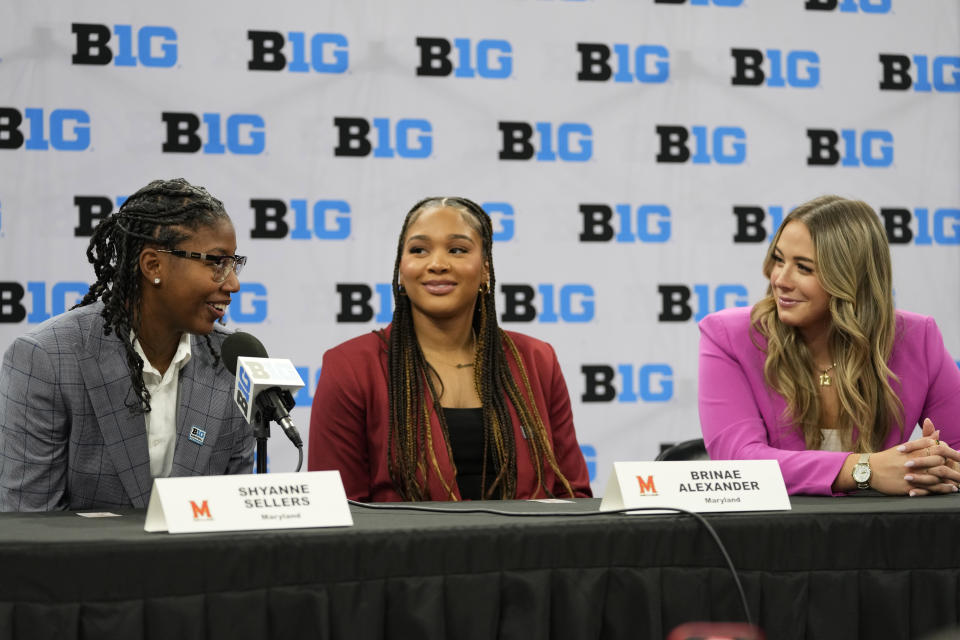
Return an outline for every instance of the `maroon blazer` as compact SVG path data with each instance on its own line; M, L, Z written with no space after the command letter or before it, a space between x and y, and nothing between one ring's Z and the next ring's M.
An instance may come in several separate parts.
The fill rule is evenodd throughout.
M325 353L311 412L308 470L339 470L349 499L380 502L401 500L390 479L388 465L389 405L387 382L387 346L376 333L369 333L343 343ZM520 354L527 372L538 410L551 440L558 465L578 497L592 496L586 465L575 435L568 392L556 355L549 344L519 333L508 332ZM506 400L515 430L518 475L517 499L549 498L537 484L526 441L519 428L519 420L511 403ZM458 500L460 495L437 415L427 393L431 432L439 469ZM427 466L429 495L432 500L449 500L448 495L428 460ZM551 469L544 468L545 484L557 498L569 497ZM508 352L507 359L514 377L523 392L522 382L516 364Z

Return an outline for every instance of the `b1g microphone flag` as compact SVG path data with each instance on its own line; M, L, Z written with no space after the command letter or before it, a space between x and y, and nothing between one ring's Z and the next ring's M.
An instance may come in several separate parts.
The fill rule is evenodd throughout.
M263 345L253 335L238 332L228 337L223 343L222 354L225 366L235 375L235 400L248 423L252 422L258 407L278 422L297 447L302 446L302 441L289 416L288 410L293 407L292 394L304 386L303 381L290 359L269 358Z
M238 358L235 388L236 392L235 399L248 422L252 421L257 398L264 392L273 388L295 392L304 386L304 382L289 359L266 358L243 356Z

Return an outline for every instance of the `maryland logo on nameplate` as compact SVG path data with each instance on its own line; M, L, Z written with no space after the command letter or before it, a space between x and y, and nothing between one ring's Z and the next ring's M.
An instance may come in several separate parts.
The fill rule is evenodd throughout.
M302 473L282 473L160 478L155 478L145 523L144 531L177 533L352 526L353 523L339 471L317 471Z
M790 510L791 506L778 462L774 460L739 460L735 461L681 461L615 462L599 511L607 511L639 507L672 507L694 512L759 511ZM634 513L669 513L669 511L644 511Z

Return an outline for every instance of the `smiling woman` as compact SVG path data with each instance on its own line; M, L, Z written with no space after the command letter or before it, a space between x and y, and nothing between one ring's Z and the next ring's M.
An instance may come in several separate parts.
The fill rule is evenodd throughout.
M4 355L0 387L0 511L16 511L147 506L154 477L248 473L252 467L252 433L231 398L233 379L220 363L218 350L226 333L215 324L222 321L246 258L237 255L234 228L221 202L201 188L179 179L152 182L132 195L94 230L87 253L97 279L78 306L18 338Z
M960 424L960 373L932 318L894 309L891 260L886 236L875 212L866 203L825 195L797 207L785 219L770 245L762 268L769 285L766 296L751 309L730 309L707 316L701 323L699 398L701 425L708 452L713 459L777 459L790 494L841 494L866 487L887 494L921 495L956 492L960 476ZM908 442L915 425L922 424L922 437Z
M339 469L349 498L368 501L490 499L520 499L542 497L583 497L591 495L586 465L576 440L567 389L554 350L545 342L498 328L495 304L491 222L480 206L464 198L427 198L412 207L400 231L393 281L395 307L392 324L385 329L349 341L326 352L312 407L309 447L310 470Z

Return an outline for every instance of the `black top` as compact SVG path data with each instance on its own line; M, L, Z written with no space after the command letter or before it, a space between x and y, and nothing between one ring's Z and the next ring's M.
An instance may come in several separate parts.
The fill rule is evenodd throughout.
M446 419L453 459L457 469L457 483L462 499L478 500L482 499L481 476L482 478L483 433L482 408L444 408L443 412ZM494 464L488 454L487 470L488 480L495 475Z

